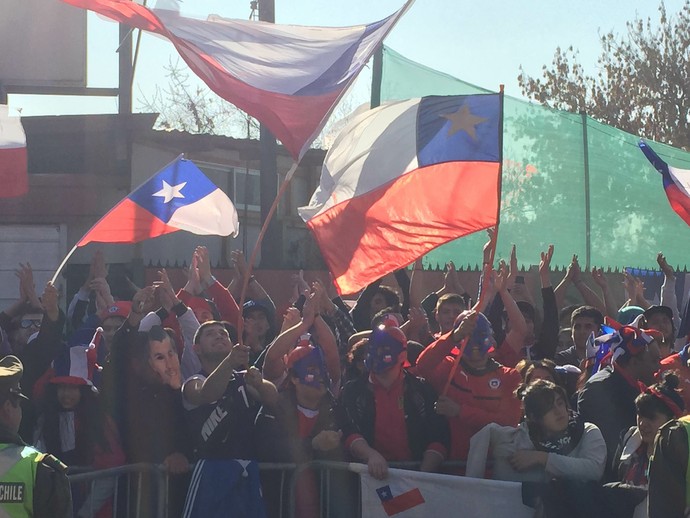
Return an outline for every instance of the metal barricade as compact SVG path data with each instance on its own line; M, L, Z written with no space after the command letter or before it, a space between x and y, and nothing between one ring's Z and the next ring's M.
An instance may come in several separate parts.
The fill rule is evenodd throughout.
M167 471L164 466L142 463L89 472L87 468L70 468L68 477L73 488L81 484L86 484L90 495L108 492L113 497L112 518L138 518L142 515L141 511L151 499L155 499L155 518L168 518L168 504L169 480ZM332 518L331 511L336 504L333 500L336 493L343 497L343 491L352 490L344 496L348 499L354 512L347 517L360 518L362 513L361 504L361 487L356 473L351 469L352 463L329 461L312 461L304 464L284 463L259 463L259 469L262 474L278 472L279 481L276 492L279 502L266 502L279 510L279 514L268 518L301 518L296 516L298 478L307 470L313 470L319 474L319 483L318 492L322 518ZM350 473L355 481L349 488L333 483L334 473L343 477ZM404 469L418 470L420 462L391 462L388 467ZM143 475L151 475L155 481L155 494L142 488ZM444 470L465 467L465 461L448 461L443 464ZM100 507L94 508L99 499L93 497L90 501L92 505L89 515L93 517Z
M168 472L164 466L144 463L140 463L101 470L89 471L85 468L71 467L68 472L68 477L74 493L77 488L86 486L86 500L85 504L89 516L95 516L107 498L112 498L112 516L120 518L135 518L143 515L142 511L152 499L154 502L155 518L168 518ZM144 490L145 480L145 475L149 475L154 483ZM155 494L150 494L152 489ZM149 502L144 501L149 498Z

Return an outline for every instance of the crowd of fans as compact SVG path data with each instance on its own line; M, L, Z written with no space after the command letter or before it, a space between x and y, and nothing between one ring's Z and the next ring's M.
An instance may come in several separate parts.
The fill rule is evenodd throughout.
M258 462L301 463L319 459L365 463L372 477L385 480L391 462L415 461L422 471L523 482L523 500L544 517L619 516L682 517L686 510L687 432L681 418L690 407L689 347L676 334L680 321L675 293L675 275L662 254L656 258L665 277L659 305L644 300L642 282L626 274L626 301L616 301L601 270L591 272L600 294L586 284L575 255L560 285L551 286L550 263L554 247L540 254L541 307L537 307L517 268L517 258L492 269L492 239L484 248L484 268L477 296L465 292L451 263L438 290L416 301L415 269L395 272L398 290L377 283L367 286L351 308L323 281L307 284L300 274L294 278L295 294L284 314L279 314L269 292L251 275L245 304L237 306L247 267L241 252L231 254L236 276L227 288L214 278L206 248L194 250L185 286L176 291L163 269L152 286L109 286L107 265L100 251L94 255L87 278L64 314L59 308L58 291L49 282L38 297L29 264L18 267L20 299L0 314L1 354L15 354L24 363L23 390L31 399L24 402L20 437L71 465L99 469L137 463L163 464L169 473L169 516L216 516L219 509L234 509L238 516L275 516L291 501L278 472L260 471ZM72 488L76 516L112 516L115 483L104 479L87 488ZM295 516L310 518L320 516L319 473L307 468L296 472ZM330 516L353 516L358 506L356 486L346 473L335 473L331 485ZM136 501L140 517L156 514L155 477L143 478ZM583 305L561 307L571 285L582 296Z

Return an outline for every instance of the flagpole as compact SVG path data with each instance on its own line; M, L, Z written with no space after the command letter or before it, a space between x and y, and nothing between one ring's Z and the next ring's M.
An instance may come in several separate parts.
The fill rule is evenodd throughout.
M499 111L500 115L499 120L498 148L499 158L497 201L497 210L495 230L491 239L490 258L488 264L484 265L483 276L482 282L489 282L488 276L492 273L494 262L500 223L500 216L502 192L502 175L503 153L503 119L504 97L504 86L502 83L499 88ZM441 395L446 395L468 342L469 336L464 338L460 345L458 354L455 358ZM484 301L485 290L481 289L479 299L473 308L481 308Z
M270 222L277 208L278 204L286 190L299 164L298 160L294 162L288 171L273 202L265 219L254 247L250 258L247 264L247 268L242 282L242 286L239 304L240 312L238 316L237 330L240 344L243 344L243 319L242 310L246 297L246 293L251 276L254 263L259 249Z
M56 280L59 275L69 259L76 250L79 247L75 244L74 246L63 260L57 269L50 281L51 284L55 285Z

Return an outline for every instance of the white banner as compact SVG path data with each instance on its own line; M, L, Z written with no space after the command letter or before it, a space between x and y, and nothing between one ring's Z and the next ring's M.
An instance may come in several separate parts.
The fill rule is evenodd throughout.
M445 475L397 469L390 469L388 478L379 481L368 475L366 465L353 464L350 469L360 473L362 496L362 518L427 518L437 516L465 516L475 518L533 518L535 510L522 503L521 483L479 479L461 476Z

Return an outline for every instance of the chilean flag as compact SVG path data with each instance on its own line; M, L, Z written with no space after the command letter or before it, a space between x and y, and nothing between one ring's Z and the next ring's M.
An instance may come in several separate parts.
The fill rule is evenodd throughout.
M236 236L239 228L238 216L235 207L227 196L218 188L190 161L183 159L181 156L144 183L114 207L93 226L81 239L76 246L80 247L92 242L121 243L133 243L182 230L202 235Z
M659 157L645 142L641 140L638 145L647 158L655 168L662 176L663 186L670 204L674 211L690 226L690 170L674 168L670 166Z
M0 198L18 197L25 195L28 191L26 137L19 117L8 117L8 105L0 105Z
M173 43L186 63L215 93L265 124L296 160L302 156L325 124L333 108L378 46L414 0L409 0L400 10L383 20L367 25L339 28L284 26L261 22L226 19L216 16L201 20L180 16L179 12L171 9L149 9L130 0L62 0L69 4L96 12L113 20L162 35ZM174 1L165 4L176 6Z
M376 493L381 501L381 505L388 516L393 516L423 504L425 500L419 488L414 488L407 490L402 490L398 493L394 494L394 490L390 484L376 489Z
M359 115L338 135L325 158L320 183L308 206L299 208L299 213L313 233L341 294L353 293L386 274L406 265L433 249L456 238L496 225L498 219L501 151L500 144L502 102L500 93L459 96L435 96L392 102Z

